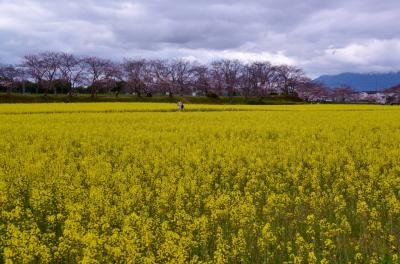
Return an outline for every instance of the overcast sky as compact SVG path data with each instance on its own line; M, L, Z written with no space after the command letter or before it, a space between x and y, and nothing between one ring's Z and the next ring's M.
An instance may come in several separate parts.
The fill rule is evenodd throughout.
M399 28L400 0L248 0L244 1L222 0L139 0L135 1L109 0L0 0L0 63L15 63L25 54L49 50L73 52L79 54L97 55L108 58L119 59L123 57L152 57L170 58L185 57L205 62L218 58L237 58L245 61L260 60L268 60L274 63L292 64L301 67L311 76L349 71L359 72L400 71L400 26Z

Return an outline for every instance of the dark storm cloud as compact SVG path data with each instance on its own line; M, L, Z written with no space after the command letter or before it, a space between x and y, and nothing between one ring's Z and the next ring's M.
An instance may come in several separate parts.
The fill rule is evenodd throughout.
M163 57L186 57L206 61L217 57L236 58L244 60L266 59L276 63L290 63L302 67L311 75L344 71L379 71L400 70L400 30L396 25L400 4L397 0L342 0L334 1L312 0L305 1L285 0L216 1L208 0L192 1L176 0L100 1L82 0L59 1L41 0L0 0L0 62L16 62L23 54L47 50L60 50L83 54L99 55L110 58L128 56Z

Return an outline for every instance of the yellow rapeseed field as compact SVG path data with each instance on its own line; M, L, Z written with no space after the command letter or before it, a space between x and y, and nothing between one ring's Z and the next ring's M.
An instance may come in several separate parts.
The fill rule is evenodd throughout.
M187 105L184 112L177 112L175 104L105 103L79 104L0 105L0 263L268 263L400 263L400 106L341 105L263 106L221 106Z

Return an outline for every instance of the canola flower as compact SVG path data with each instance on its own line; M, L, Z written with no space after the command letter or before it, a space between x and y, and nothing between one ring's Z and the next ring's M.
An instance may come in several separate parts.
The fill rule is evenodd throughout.
M400 244L400 107L356 105L252 106L220 106L192 105L185 107L186 112L176 113L176 106L171 104L68 104L0 105L0 262L10 263L276 263L398 263Z

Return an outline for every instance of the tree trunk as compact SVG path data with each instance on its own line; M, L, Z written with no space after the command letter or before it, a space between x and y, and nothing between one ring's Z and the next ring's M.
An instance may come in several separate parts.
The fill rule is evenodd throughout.
M229 99L229 103L233 103L233 89L230 88L228 92Z
M6 83L7 90L6 88L7 91L6 92L8 96L11 96L13 85L13 83Z
M35 91L37 95L39 92L39 88L41 85L41 80L38 80L36 85L36 89L35 90L37 91Z

